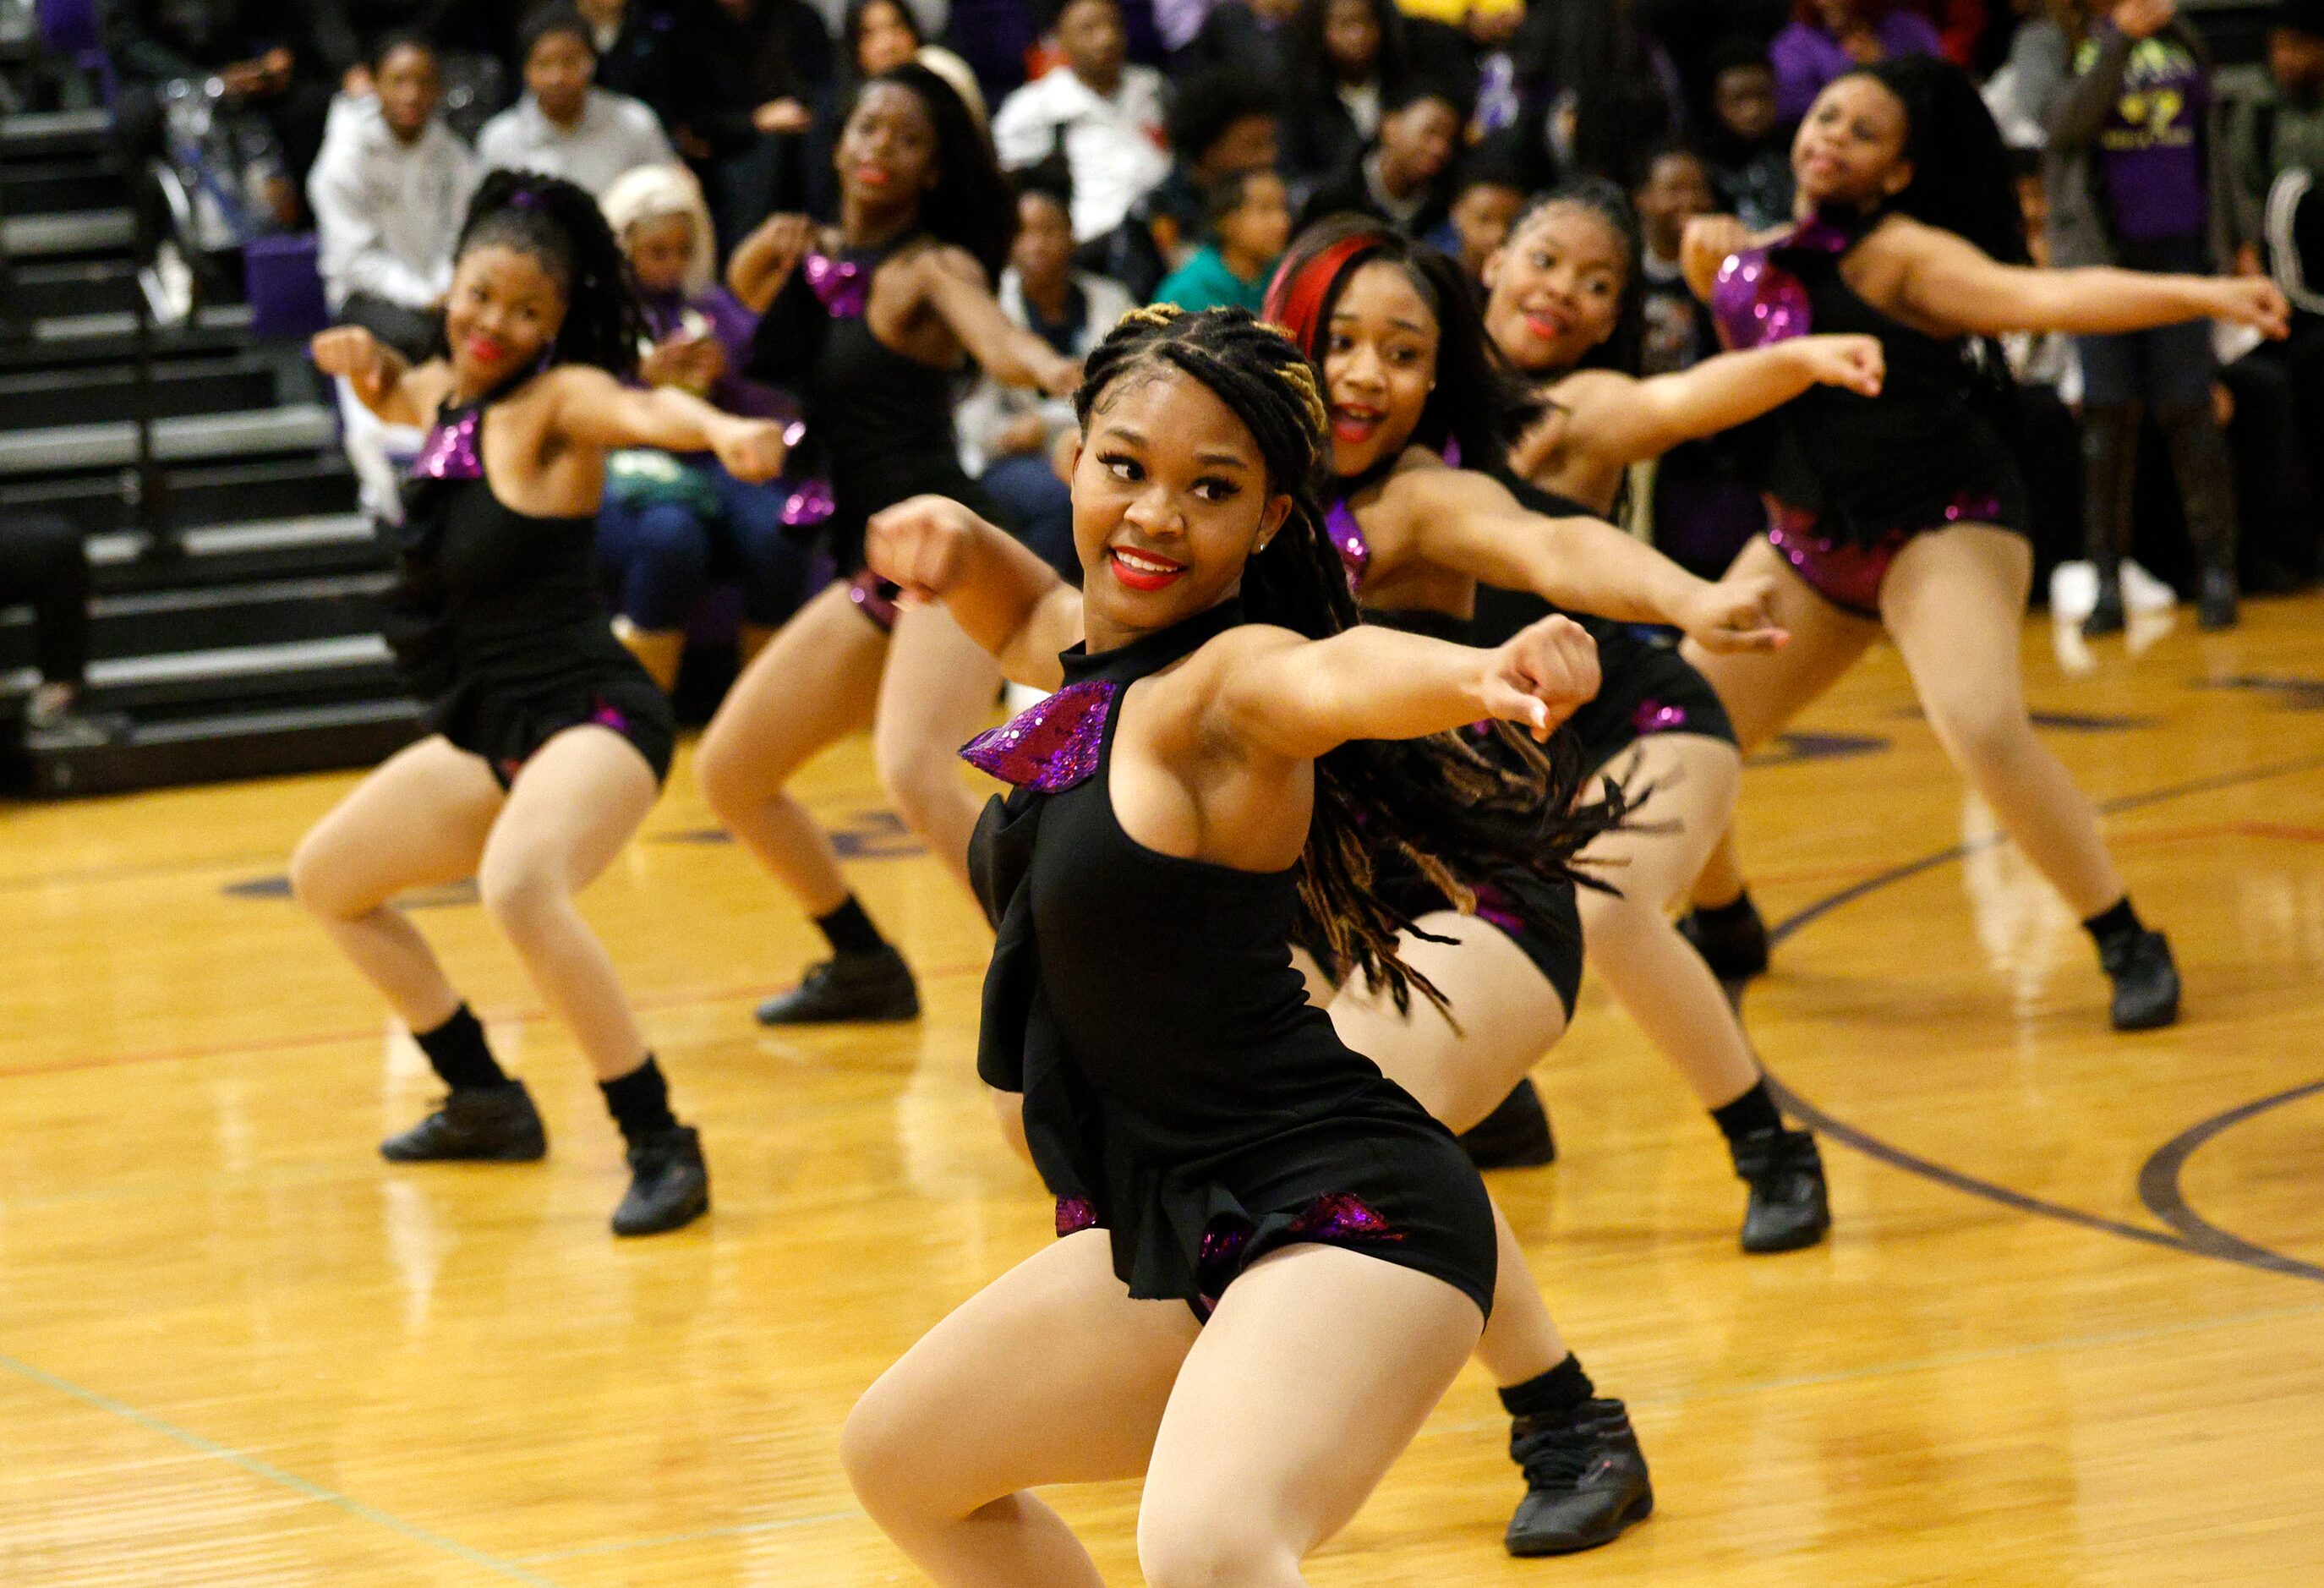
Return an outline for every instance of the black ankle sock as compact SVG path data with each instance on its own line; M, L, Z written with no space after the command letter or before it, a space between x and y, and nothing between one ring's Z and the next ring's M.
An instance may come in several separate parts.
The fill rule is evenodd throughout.
M1499 1390L1499 1398L1510 1417L1563 1420L1594 1395L1594 1386L1574 1355L1570 1354L1552 1369L1523 1383Z
M1782 1120L1764 1076L1749 1089L1728 1103L1709 1112L1729 1143L1738 1143L1749 1136L1782 1130Z
M610 1082L598 1083L609 1110L627 1140L634 1144L649 1135L675 1127L678 1122L669 1107L666 1080L654 1057L650 1054L638 1068Z
M816 923L835 953L845 955L874 953L886 946L886 942L853 895L850 894L836 909L816 919Z
M2112 946L2134 937L2144 929L2126 894L2115 906L2083 921L2084 929L2090 935L2102 955Z
M438 1076L454 1089L493 1088L509 1084L509 1078L493 1057L481 1023L465 1003L445 1023L431 1030L413 1036Z
M1692 912L1699 920L1707 925L1715 926L1743 923L1756 911L1747 888L1728 903L1715 906L1694 905Z

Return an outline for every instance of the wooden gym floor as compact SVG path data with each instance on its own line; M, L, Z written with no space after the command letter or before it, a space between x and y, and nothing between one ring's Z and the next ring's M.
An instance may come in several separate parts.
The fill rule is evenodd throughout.
M415 1051L282 891L285 852L352 780L327 777L0 811L0 1575L5 1584L856 1584L917 1581L855 1508L834 1458L835 1428L860 1389L952 1304L1046 1240L1050 1209L994 1135L970 1066L984 936L977 917L884 813L860 742L817 763L805 790L845 841L862 894L921 966L931 1008L918 1027L772 1037L748 1012L811 956L803 920L710 826L684 762L644 835L587 899L714 1162L716 1212L687 1234L617 1245L604 1225L622 1183L615 1137L574 1053L464 894L425 899L421 919L550 1120L553 1157L538 1168L388 1169L373 1143L415 1117L432 1088ZM1324 1584L2319 1583L2324 1566L2324 599L2252 604L2236 634L2163 634L2132 660L2117 640L2070 668L2029 628L2030 688L2054 743L2099 799L2142 907L2172 931L2188 981L2186 1024L2134 1039L2104 1029L2103 984L2076 924L1964 796L1914 713L1894 653L1878 651L1746 784L1746 847L1781 946L1746 1015L1769 1066L1822 1123L1839 1227L1819 1251L1747 1260L1733 1246L1741 1197L1711 1125L1600 992L1541 1071L1564 1160L1496 1179L1563 1321L1601 1386L1629 1399L1655 1471L1658 1514L1611 1549L1563 1562L1510 1563L1498 1538L1517 1490L1488 1383L1468 1372L1360 1519L1311 1566ZM1135 1583L1133 1486L1065 1494L1113 1582Z

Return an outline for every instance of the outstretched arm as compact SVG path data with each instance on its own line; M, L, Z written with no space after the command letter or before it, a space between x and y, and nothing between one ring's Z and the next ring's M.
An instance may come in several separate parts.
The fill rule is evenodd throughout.
M1622 621L1674 625L1714 652L1775 649L1788 638L1773 622L1773 582L1760 577L1707 582L1683 569L1650 546L1600 520L1584 517L1554 518L1527 511L1500 482L1469 470L1426 468L1396 475L1381 501L1408 526L1418 556L1500 587L1532 591L1562 606Z
M380 420L392 425L417 426L426 424L449 378L448 367L440 361L433 361L416 370L368 330L359 327L339 327L318 334L310 343L310 358L324 376L346 378L357 399Z
M2212 317L2247 326L2279 339L2288 333L2289 308L2280 291L2265 279L2149 273L2106 267L2049 269L2000 264L1971 244L1946 231L1914 224L1901 237L1907 253L1901 291L1904 302L1923 319L1975 335L2018 330L2097 334L2130 331Z
M1880 344L1869 336L1826 335L1799 337L1758 348L1717 355L1683 371L1640 380L1609 371L1584 372L1559 383L1556 400L1567 411L1556 427L1565 450L1581 450L1601 463L1618 466L1655 458L1685 442L1711 436L1759 417L1817 384L1840 385L1868 397L1878 395L1885 369Z
M1080 382L1079 364L1056 353L1045 340L1010 320L991 292L982 267L962 249L947 247L933 250L923 258L924 287L929 301L978 365L1003 384L1036 387L1055 396L1070 395Z
M1239 632L1217 649L1208 715L1224 737L1289 760L1309 760L1356 739L1416 739L1489 718L1517 722L1542 740L1598 691L1600 678L1594 642L1572 620L1554 615L1536 623L1493 651L1465 647L1367 623L1322 641L1305 641L1288 631L1265 627Z
M1055 690L1062 681L1057 654L1084 638L1082 595L1022 544L950 498L920 495L872 516L866 530L866 560L872 571L898 585L913 599L943 601L969 636L998 660L1007 679L1035 688Z
M787 456L780 426L770 420L744 419L722 412L704 401L674 386L643 390L624 385L603 370L568 365L555 372L555 410L550 428L570 440L604 450L634 446L678 452L713 451L728 472L746 482L760 483L780 475Z

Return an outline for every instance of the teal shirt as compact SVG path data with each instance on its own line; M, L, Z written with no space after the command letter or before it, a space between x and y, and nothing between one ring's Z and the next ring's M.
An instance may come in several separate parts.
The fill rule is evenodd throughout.
M1228 266L1215 245L1205 245L1162 282L1153 301L1172 304L1189 311L1224 307L1242 307L1256 315L1261 310L1269 270L1262 272L1257 279L1247 281L1236 275Z

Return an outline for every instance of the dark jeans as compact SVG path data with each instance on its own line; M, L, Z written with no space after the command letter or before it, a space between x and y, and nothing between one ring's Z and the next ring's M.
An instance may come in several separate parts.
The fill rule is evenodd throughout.
M84 679L90 646L90 568L80 532L60 519L43 515L0 518L0 606L28 603L35 608L39 667L45 682L78 684Z
M409 308L369 293L357 292L350 295L335 317L336 324L367 328L381 341L415 365L426 361L436 351L440 324L436 314Z
M777 627L788 619L805 599L809 561L808 544L788 530L780 517L793 488L781 481L755 485L736 480L713 462L699 465L717 490L721 511L711 517L675 500L629 506L608 498L599 511L597 555L601 573L619 613L644 632L665 632L684 629L705 589L714 577L734 577L743 588L745 621L756 627Z
M1008 457L990 466L981 479L984 487L1015 521L1017 537L1070 584L1080 585L1083 569L1074 540L1070 490L1056 475L1045 452Z

